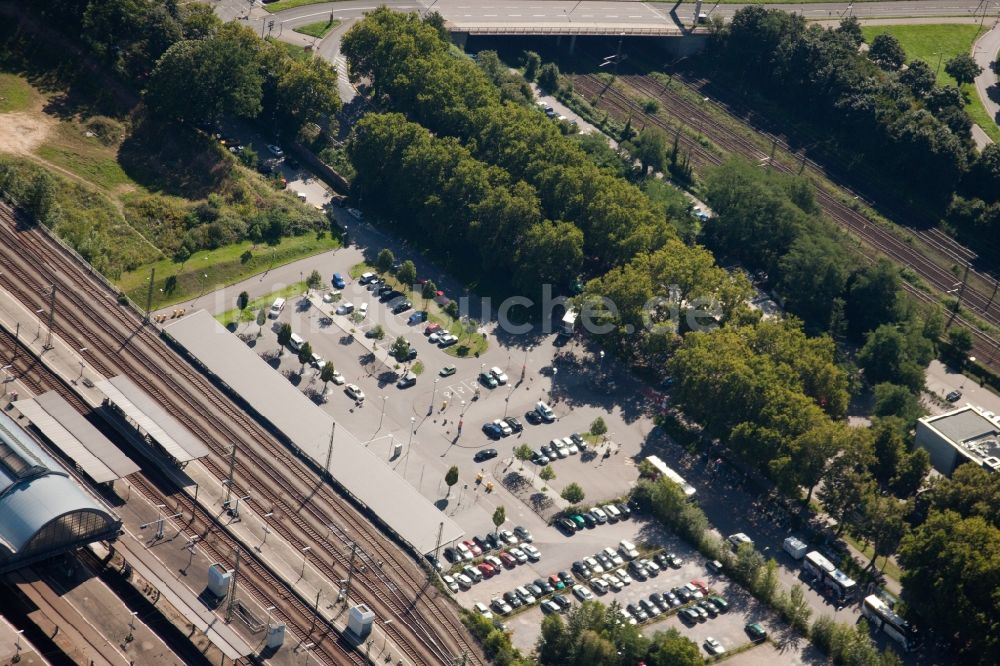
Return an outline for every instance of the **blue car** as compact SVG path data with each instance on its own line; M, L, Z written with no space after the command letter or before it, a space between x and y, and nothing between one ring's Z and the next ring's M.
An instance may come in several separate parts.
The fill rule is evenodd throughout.
M343 289L346 285L345 281L343 277L340 273L334 273L332 280L334 286L339 289Z
M491 439L498 440L503 436L503 432L500 426L491 422L484 425L482 429L485 434Z
M427 321L428 315L426 311L417 311L412 313L408 319L409 323L412 325L418 324Z

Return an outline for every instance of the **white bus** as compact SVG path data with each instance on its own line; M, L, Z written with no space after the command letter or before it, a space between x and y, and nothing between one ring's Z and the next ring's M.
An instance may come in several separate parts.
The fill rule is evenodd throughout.
M851 597L855 594L857 587L856 582L838 569L825 557L816 551L810 551L803 560L803 569L816 578L817 582L829 589L841 600Z
M919 632L909 623L898 615L878 596L870 595L864 599L862 607L862 614L868 619L870 626L876 630L881 630L898 643L905 651L913 651L918 647L920 640Z
M658 456L650 455L645 459L651 463L658 473L680 486L686 497L690 499L696 493L696 489L692 486L682 477L676 472L662 461Z

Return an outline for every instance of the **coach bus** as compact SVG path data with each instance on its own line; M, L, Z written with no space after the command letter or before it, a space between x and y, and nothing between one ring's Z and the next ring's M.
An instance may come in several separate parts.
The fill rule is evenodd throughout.
M875 595L870 595L863 600L862 613L874 629L883 631L906 651L913 651L918 647L920 640L919 634L915 627L895 613L882 599Z

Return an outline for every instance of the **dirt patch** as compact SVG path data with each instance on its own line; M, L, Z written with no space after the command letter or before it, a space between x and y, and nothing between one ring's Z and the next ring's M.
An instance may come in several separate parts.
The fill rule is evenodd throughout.
M22 156L30 155L38 146L44 142L55 125L56 121L38 113L22 112L16 112L7 114L0 114L0 151Z

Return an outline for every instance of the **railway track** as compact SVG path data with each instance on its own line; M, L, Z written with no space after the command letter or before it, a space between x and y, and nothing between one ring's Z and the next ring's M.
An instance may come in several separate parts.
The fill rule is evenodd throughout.
M312 472L209 381L172 352L132 310L118 304L114 293L94 278L89 267L70 257L40 230L16 230L11 211L0 208L0 237L5 239L4 247L20 250L1 253L2 283L32 308L47 308L44 290L52 279L61 285L55 332L71 343L89 347L92 368L106 377L125 372L205 442L213 454L202 462L218 478L225 479L231 442L240 445L235 488L253 490L255 503L273 506L275 530L296 547L312 546L310 563L333 580L343 579L350 565L344 542L358 543L370 565L355 571L356 599L369 604L383 619L396 619L385 629L415 663L449 663L465 652L472 663L483 663L477 649L469 640L450 602L431 586L418 584L427 576L411 559L371 525L349 502L318 481ZM337 522L338 540L332 540L331 522ZM381 561L388 565L389 575L374 564Z
M154 480L146 470L128 477L132 486L154 505L166 505L190 515L191 519L180 526L180 533L189 539L198 538L198 547L214 561L234 566L236 549L241 546L222 527L214 517L158 473L153 472ZM305 640L311 638L315 630L314 615L309 605L271 571L255 561L241 558L241 589L246 591L264 607L274 606L273 617L286 625ZM90 407L69 387L26 349L22 345L12 365L15 376L36 395L53 389L79 412L85 415L90 412ZM348 646L342 644L333 629L320 619L325 631L322 637L332 636L333 640L320 642L318 637L316 655L323 663L335 665L346 664L362 664L366 661ZM14 337L4 330L0 330L0 348L9 359L15 347Z
M961 278L929 261L906 243L867 219L822 188L815 188L817 203L835 222L879 252L909 267L929 283L943 292L952 290ZM576 75L573 86L589 100L599 99L598 106L622 117L632 117L663 130L671 136L677 136L679 143L690 155L692 163L700 167L720 165L724 158L681 130L681 125L691 123L686 120L672 124L653 114L647 113L638 102L592 75ZM658 100L674 117L687 119L698 118L696 129L721 148L756 162L769 160L770 155L751 140L735 132L726 125L707 116L699 106L675 95L664 95L664 85L648 77L636 75L621 76L622 81L642 94ZM954 320L968 329L973 337L973 352L981 362L996 371L996 364L1000 359L1000 341L980 330L960 314ZM1000 311L997 299L981 295L981 307L975 307L976 301L968 297L974 291L967 286L963 299L963 306L971 306L981 316ZM935 303L939 301L903 280L903 287L923 303ZM785 173L794 173L795 169L774 159L772 167ZM952 239L938 231L930 237L943 246Z

